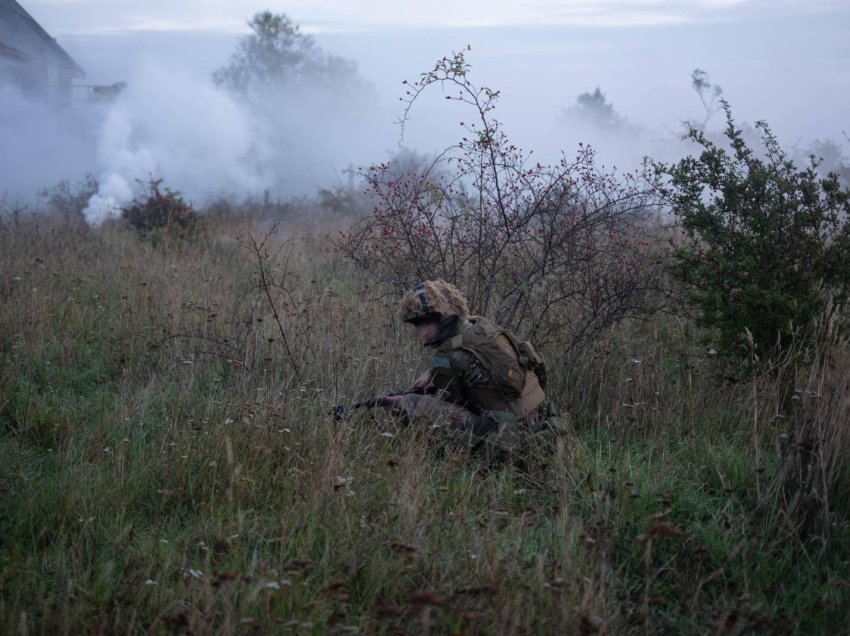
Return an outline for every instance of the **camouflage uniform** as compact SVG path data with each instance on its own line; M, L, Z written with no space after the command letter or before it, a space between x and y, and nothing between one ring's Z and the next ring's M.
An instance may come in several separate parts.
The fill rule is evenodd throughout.
M543 361L529 343L519 341L516 336L483 317L470 316L466 301L456 287L441 280L423 282L406 294L400 304L400 316L403 321L414 324L430 321L439 325L438 335L427 345L434 348L429 381L424 395L411 394L397 397L391 409L409 421L425 422L444 430L446 438L466 448L483 451L490 456L519 452L537 444L549 442L567 431L566 424L551 401L547 400L542 386L545 382Z

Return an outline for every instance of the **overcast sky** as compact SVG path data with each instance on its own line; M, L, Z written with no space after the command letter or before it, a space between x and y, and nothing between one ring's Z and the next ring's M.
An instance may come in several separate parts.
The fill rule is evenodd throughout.
M245 16L265 8L295 16L309 30L347 30L374 26L390 27L409 26L432 27L510 26L630 26L691 23L739 19L753 11L802 17L825 11L847 22L849 9L845 0L528 0L438 0L418 1L380 0L268 0L264 2L236 2L228 0L32 0L24 3L51 32L58 34L85 34L131 30L198 30L239 32L245 30Z
M681 136L683 120L701 117L702 108L690 85L690 74L696 67L707 71L712 82L721 85L739 123L767 120L785 146L803 146L815 139L834 139L850 156L850 144L842 133L850 131L850 0L385 0L269 0L254 2L223 0L20 0L22 4L86 71L88 83L109 84L122 79L133 83L141 68L146 76L135 85L149 91L160 85L187 86L200 80L209 83L210 73L226 62L255 12L266 9L287 14L326 51L353 59L364 77L375 87L376 103L372 119L365 125L371 149L358 137L359 155L341 138L326 150L334 159L326 173L333 174L357 161L382 161L390 148L397 147L400 81L415 79L439 58L470 44L473 81L502 91L497 115L515 142L548 161L560 150L570 152L580 140L604 149L608 163L628 164L663 147L666 139ZM606 141L564 123L562 114L582 93L598 86L620 114L642 130L642 139ZM442 102L417 110L405 144L431 153L456 140L457 122L468 117ZM294 177L313 187L316 183L312 173ZM305 129L303 143L313 143Z
M353 58L379 90L384 103L396 103L398 83L428 69L436 58L469 44L474 51L470 58L478 82L503 90L503 118L533 117L548 121L580 94L599 85L620 112L649 126L673 127L700 109L688 85L691 70L702 67L723 89L743 120L765 119L793 137L839 136L850 127L850 3L846 0L485 0L269 0L254 2L219 0L23 0L23 5L87 69L90 82L105 83L125 78L138 60L157 57L207 73L224 63L238 36L247 32L246 21L260 9L285 12L327 50Z

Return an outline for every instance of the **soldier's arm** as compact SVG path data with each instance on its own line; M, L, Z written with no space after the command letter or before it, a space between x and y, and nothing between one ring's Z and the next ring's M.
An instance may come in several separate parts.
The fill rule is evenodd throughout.
M466 350L457 350L452 353L451 362L452 367L456 372L457 383L460 390L464 390L490 381L490 374L487 370L471 352Z
M418 393L423 394L431 392L428 385L429 385L431 378L431 369L429 369L420 375L408 389L397 394L392 394L381 396L382 405L390 405L398 401L398 398L404 395Z
M446 362L450 366L451 372L444 380L445 385L440 392L442 399L459 404L466 404L467 398L467 390L480 380L472 369L475 365L475 358L473 354L464 350L454 350Z
M431 369L429 368L415 380L409 389L418 389L424 392L430 382L431 378Z

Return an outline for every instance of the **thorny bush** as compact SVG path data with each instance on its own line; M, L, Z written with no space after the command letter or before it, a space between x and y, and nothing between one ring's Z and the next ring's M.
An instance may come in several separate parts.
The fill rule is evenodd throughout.
M462 51L440 61L406 92L401 134L412 107L422 92L435 84L448 91L447 98L470 106L476 121L460 123L466 135L431 161L391 161L359 170L376 204L373 213L341 235L338 245L344 254L373 276L379 289L388 294L401 292L419 280L440 277L457 285L467 293L475 311L491 316L508 328L521 330L542 343L551 342L574 347L622 318L647 310L656 272L644 220L653 209L649 190L637 175L616 176L597 167L592 149L581 144L574 159L563 156L555 166L538 163L511 142L492 113L500 93L485 87L478 87L468 79L469 67Z
M128 207L123 209L122 215L132 228L141 234L156 239L162 238L164 235L179 239L190 238L197 230L199 216L192 206L185 201L180 193L167 188L161 188L162 179L151 179L148 184L148 192L132 201Z

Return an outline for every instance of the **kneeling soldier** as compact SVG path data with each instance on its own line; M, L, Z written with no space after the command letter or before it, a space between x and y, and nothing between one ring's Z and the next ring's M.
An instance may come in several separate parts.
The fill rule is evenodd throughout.
M442 280L422 282L403 296L399 308L401 320L415 326L418 338L423 345L434 349L431 367L417 379L411 389L403 394L382 399L382 405L410 421L428 420L437 426L445 427L448 438L472 450L483 450L490 457L524 450L533 444L553 439L566 432L566 424L544 392L546 376L543 359L529 342L521 341L512 333L481 316L470 316L467 301L455 286Z

